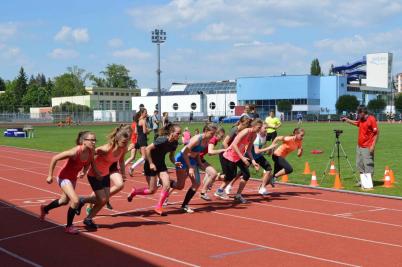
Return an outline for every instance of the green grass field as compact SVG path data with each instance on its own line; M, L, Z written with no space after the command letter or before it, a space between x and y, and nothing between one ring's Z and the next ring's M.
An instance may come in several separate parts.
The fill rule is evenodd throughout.
M298 158L293 154L288 157L289 162L294 166L294 173L290 175L290 182L304 184L310 184L311 175L303 175L304 165L307 160L312 170L316 170L318 181L322 187L332 187L333 183L333 176L328 176L323 178L323 173L335 142L335 136L332 129L340 129L344 131L340 138L343 147L351 163L353 168L355 168L355 149L357 142L357 127L342 123L305 123L302 125L306 132L304 143L304 154L302 158ZM401 181L402 177L402 141L401 143L402 124L388 124L384 123L379 125L380 131L380 137L376 147L375 158L375 189L372 193L391 195L402 196L402 185ZM90 130L96 133L98 141L98 145L105 143L107 134L113 129L114 125L95 125L93 126L79 126L59 128L54 126L41 126L35 127L35 138L31 139L0 137L0 145L6 145L59 152L74 146L74 140L79 130ZM348 190L360 191L360 188L355 186L355 182L352 172L345 159L341 157L341 163L342 177L344 188ZM385 166L389 166L395 173L396 182L393 188L382 188L382 180ZM295 123L285 123L279 131L280 136L289 134L296 125ZM217 157L211 157L207 160L220 170L220 165ZM188 126L192 132L197 128L202 129L202 124L195 123L190 125L184 124L183 127ZM324 154L314 155L309 152L314 149L324 150ZM252 168L252 176L258 178L262 174L255 172ZM224 125L227 131L232 125ZM150 135L149 142L154 138Z

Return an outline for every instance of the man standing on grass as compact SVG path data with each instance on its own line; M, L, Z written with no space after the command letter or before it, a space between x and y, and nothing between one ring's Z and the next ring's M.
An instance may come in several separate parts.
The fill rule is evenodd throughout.
M154 134L154 139L155 141L158 136L158 132L160 120L158 115L158 111L156 110L155 109L154 114L151 118L152 127Z
M358 127L359 127L358 140L358 145L356 151L356 165L360 175L361 186L363 190L369 190L373 189L373 184L372 179L374 172L374 152L376 143L378 139L379 132L376 120L374 116L368 114L367 107L362 105L358 107L357 112L358 117L356 121L346 118L348 117L343 117L340 119Z

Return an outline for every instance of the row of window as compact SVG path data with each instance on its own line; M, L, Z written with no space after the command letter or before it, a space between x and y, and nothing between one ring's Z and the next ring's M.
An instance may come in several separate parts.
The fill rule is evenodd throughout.
M308 103L307 99L272 99L270 100L245 100L239 101L240 103L240 105L250 104L254 104L258 106L262 106L275 105L277 104L277 102L285 100L289 101L293 104L291 105L305 105ZM309 103L310 102L313 100L309 99Z
M99 92L100 97L101 96L105 95L106 96L130 96L130 93L118 92L114 93L116 92ZM134 93L131 93L131 96L135 96L138 94ZM94 95L98 95L98 92L94 92Z
M111 101L107 100L105 101L101 100L100 99L98 108L102 110L131 110L131 102L129 101Z
M235 108L236 104L236 103L232 101L232 102L229 103L229 107L232 111ZM215 102L210 102L209 105L210 109L213 110L217 107L216 106ZM193 102L190 106L192 110L196 110L197 108L197 104ZM173 110L178 110L179 106L178 103L174 103L172 106ZM139 107L139 108L143 108L145 107L144 104L140 104ZM156 104L155 107L156 111L158 108L158 104Z

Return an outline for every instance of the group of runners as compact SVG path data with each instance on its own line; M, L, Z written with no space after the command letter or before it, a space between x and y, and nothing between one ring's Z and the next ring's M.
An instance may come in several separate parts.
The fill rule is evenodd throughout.
M263 169L263 174L258 191L261 195L268 195L267 184L274 186L276 178L286 174L290 174L293 170L285 156L296 150L298 156L302 156L303 129L295 128L290 136L276 136L276 131L280 126L271 113L265 122L258 118L242 116L227 134L223 128L211 123L206 124L200 133L195 135L177 152L182 131L180 124L167 123L159 130L158 137L148 146L147 135L153 130L148 128L146 123L147 109L143 109L134 116L132 125L120 125L110 133L106 144L96 147L96 136L94 132L85 131L78 134L75 147L53 157L50 164L47 180L49 184L56 180L62 191L61 197L46 205L41 206L40 217L43 221L50 210L68 204L66 232L72 234L80 232L73 225L74 216L80 214L83 206L87 204L86 211L87 215L83 221L86 227L94 229L98 227L92 220L105 205L110 209L114 209L109 201L111 197L123 189L126 178L126 167L135 159L136 151L140 151L141 157L129 167L129 174L133 176L133 171L143 164L143 171L148 186L141 188L133 187L126 199L130 202L138 195L146 195L155 194L160 187L160 196L154 209L157 214L164 215L163 207L172 191L184 189L186 178L191 179L191 185L188 189L180 207L184 213L194 213L189 204L200 187L200 198L206 201L212 200L208 193L215 182L220 181L220 185L214 193L216 197L227 200L235 181L239 179L237 191L234 196L234 202L247 203L242 193L250 177L249 167L253 166L256 170ZM77 179L86 176L94 193L88 196L78 196L75 190ZM220 157L221 171L214 166L208 163L206 155ZM170 176L167 166L167 159L176 167L176 179ZM65 159L65 163L54 180L54 172L57 162ZM273 170L265 155L270 155L274 164ZM125 156L128 151L132 151L130 156L125 162ZM205 173L202 180L201 170ZM222 142L220 148L218 142Z

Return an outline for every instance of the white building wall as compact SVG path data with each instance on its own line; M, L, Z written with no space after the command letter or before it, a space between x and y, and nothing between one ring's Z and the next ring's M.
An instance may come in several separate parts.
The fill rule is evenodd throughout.
M200 95L178 95L174 96L161 96L161 108L162 112L176 113L180 113L184 112L188 113L192 111L194 112L201 112L201 99ZM141 104L150 112L152 112L156 109L157 101L157 96L147 96L143 97L132 97L132 110L139 110ZM196 107L195 109L191 109L191 103L195 103ZM177 109L173 108L174 104L177 104Z
M51 99L52 103L52 107L60 105L60 104L68 102L80 105L82 105L90 107L91 99L91 95L82 95L80 96L75 96L59 97L55 97Z
M233 104L231 107L230 103L233 102L236 107L237 105L237 94L235 93L228 93L226 94L211 94L207 95L207 112L208 116L225 116L229 116L234 115L234 109ZM214 109L211 107L215 106L215 108ZM225 111L226 111L226 115L225 115ZM226 105L226 109L225 108Z

